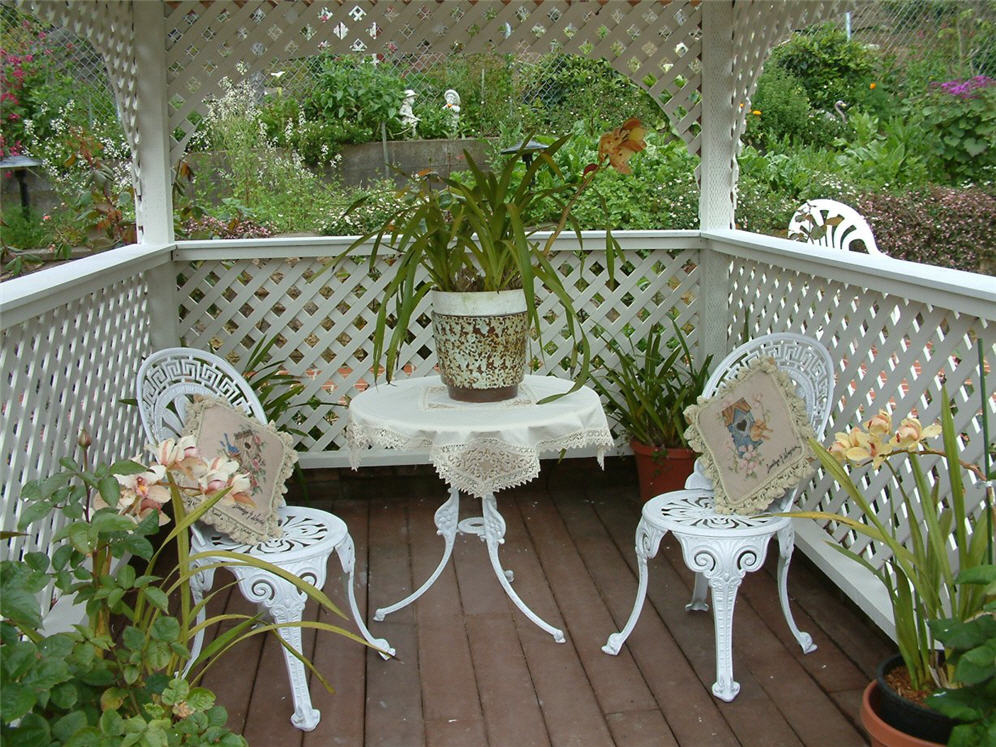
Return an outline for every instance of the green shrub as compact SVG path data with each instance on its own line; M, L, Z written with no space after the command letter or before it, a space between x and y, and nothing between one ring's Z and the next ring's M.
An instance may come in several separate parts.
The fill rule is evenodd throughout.
M925 185L930 178L922 129L918 124L898 118L890 120L881 126L877 117L860 113L851 118L855 134L849 142L841 141L844 150L836 159L841 171L852 176L853 181L867 189L906 189Z
M887 255L911 261L993 275L996 270L996 197L977 188L935 187L896 194L881 192L867 194L856 201L854 207L867 218L873 230L878 247Z
M990 179L996 174L996 80L981 75L964 80L954 80L932 85L920 102L919 113L926 127L928 136L926 140L935 164L944 176L952 183Z
M327 204L327 217L319 230L322 235L343 236L362 235L384 225L388 218L397 211L398 205L395 196L397 189L391 179L385 179L372 183L366 187L337 190L332 193ZM348 215L344 214L351 205L361 201L361 205L350 211Z
M400 133L401 129L398 113L404 97L405 83L391 65L376 65L370 60L345 57L322 56L316 63L315 85L304 104L304 113L310 121L323 121L338 143L362 143L381 139L381 124L391 132Z
M260 113L260 117L265 127L267 140L277 147L292 150L298 154L306 165L313 168L329 167L336 163L339 152L339 144L338 135L342 129L323 120L309 119L296 99L281 95L266 97Z
M865 46L853 40L848 40L845 32L832 24L825 24L795 34L772 52L771 62L795 76L805 89L811 106L815 109L831 113L837 100L851 105L860 103L867 94L874 68L872 52Z
M524 132L538 132L550 135L562 135L572 131L577 122L583 123L589 131L602 132L631 117L636 117L654 127L663 121L664 115L653 97L616 70L604 59L554 53L541 58L535 66L522 66L517 114Z
M743 140L748 144L760 149L765 149L775 142L785 139L803 139L809 128L810 103L805 89L794 75L779 66L769 66L761 76L751 103L751 110L747 114L747 125Z

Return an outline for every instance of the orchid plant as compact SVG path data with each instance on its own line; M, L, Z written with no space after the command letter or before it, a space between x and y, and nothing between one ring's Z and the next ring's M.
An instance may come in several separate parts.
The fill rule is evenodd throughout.
M233 565L261 566L264 562L239 553L226 553L223 561L208 553L190 554L188 528L219 501L249 502L249 477L239 471L238 463L225 457L205 459L190 436L153 445L150 465L136 459L90 467L85 454L93 441L84 432L78 442L83 451L82 466L63 458L63 472L26 484L19 493L23 509L17 528L23 530L57 512L68 521L53 536L51 553L29 552L21 560L0 563L0 738L4 744L246 744L224 726L228 715L198 682L217 657L252 635L276 632L280 625L249 614L227 613L195 622L212 595L192 606L189 585L195 561L208 561L200 570ZM45 635L38 594L51 587L85 605L86 621L70 632ZM284 570L264 564L326 610L345 617L321 590ZM206 645L195 661L189 661L193 637L224 619L232 625ZM306 620L296 624L340 634L362 643L362 639L340 627ZM165 571L161 556L172 541L176 548L176 564ZM157 550L149 540L172 521L172 526ZM330 683L302 658L327 689ZM22 532L4 532L4 539Z
M854 506L860 508L860 517L817 511L795 512L791 515L841 524L883 546L891 557L880 567L873 566L864 556L831 542L833 548L867 568L885 585L892 607L897 644L914 688L926 693L953 684L952 656L941 656L943 650L929 623L952 617L966 622L983 611L987 600L984 586L957 583L957 574L984 565L991 551L992 527L992 485L978 466L959 459L959 441L947 392L942 389L941 423L924 426L916 417L905 417L896 428L889 412L882 410L858 427L837 434L829 449L811 439L810 445L823 468L838 483ZM848 469L866 466L889 470L896 493L886 494L874 506ZM966 492L973 487L990 493L981 517L966 506ZM941 436L942 449L932 448L927 441ZM937 466L925 466L924 459L941 458ZM908 529L909 538L901 536L902 527ZM954 559L949 549L953 537Z
M599 173L609 167L628 174L630 157L645 149L646 128L635 117L600 137L597 159L571 178L565 177L554 157L567 140L565 136L536 153L518 179L518 160L526 154L521 148L496 172L485 171L465 152L470 179L444 178L431 171L422 172L394 196L400 206L381 227L360 236L324 268L339 268L350 255L371 240L370 269L385 245L392 251L392 277L382 293L394 303L380 303L373 333L375 366L382 362L388 382L398 368L400 351L408 336L411 320L420 302L432 290L464 292L523 289L532 330L539 335L540 323L536 293L536 281L556 297L563 313L560 319L567 337L575 342L569 367L581 366L576 385L588 378L591 350L569 290L551 259L553 244L569 223L580 242L581 228L570 212L581 194L592 187ZM606 233L606 269L612 277L619 248L609 229ZM561 214L555 226L536 224L536 217L554 204ZM552 175L546 186L537 186L536 176L543 169ZM369 194L346 209L346 217L369 199ZM543 242L534 237L540 230L552 230Z

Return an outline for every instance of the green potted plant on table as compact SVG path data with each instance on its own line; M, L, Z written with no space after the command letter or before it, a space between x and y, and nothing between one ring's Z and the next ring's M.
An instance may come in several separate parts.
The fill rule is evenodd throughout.
M880 545L890 558L877 568L863 556L831 542L831 546L873 573L886 588L891 605L899 654L881 665L878 678L865 689L861 718L876 744L891 744L896 734L909 734L927 743L946 742L955 723L930 706L944 700L929 696L937 691L956 691L962 686L953 645L963 642L948 636L948 630L993 612L992 589L979 584L959 583L959 573L971 576L992 562L992 483L987 482L985 470L961 460L951 403L942 387L941 422L924 428L916 418L904 418L895 430L889 413L883 410L859 427L837 434L829 450L814 440L810 446L823 468L845 492L849 505L858 508L856 516L818 511L795 512L791 515L838 523ZM889 470L892 478L889 488L874 505L846 465ZM983 511L972 512L965 501L968 489L986 490ZM926 441L941 435L942 450L930 448ZM956 709L944 710L958 716Z
M606 411L627 434L635 457L639 478L641 499L645 501L661 493L682 488L693 467L696 454L689 447L684 435L687 425L683 410L696 402L708 378L712 355L706 357L696 366L686 338L680 327L671 319L674 336L666 341L661 325L655 324L644 339L635 342L629 337L625 345L614 339L605 339L608 352L593 383L605 402Z
M189 590L192 562L202 558L189 554L188 527L219 501L248 501L249 477L237 472L238 462L219 457L210 462L201 459L192 443L165 441L156 448L156 461L148 467L133 460L89 467L85 455L91 439L83 432L79 442L85 453L82 466L63 458L63 470L47 478L25 484L19 495L23 506L18 525L21 530L60 512L68 522L54 534L52 553L28 552L20 561L6 560L0 563L0 738L4 745L118 744L125 745L245 745L245 739L226 728L227 715L212 692L198 683L216 658L249 636L277 631L279 624L263 622L259 616L227 613L197 622L197 615L214 594L192 607ZM85 619L70 632L45 633L38 594L53 587L85 607ZM265 564L326 610L343 615L322 591L283 570ZM225 619L230 624L190 662L190 646L196 634ZM264 565L263 561L236 552L201 569L229 564ZM172 527L157 550L151 540L170 520L164 508L172 508ZM363 640L343 629L324 623L306 621L301 624ZM201 496L202 502L188 513L183 496ZM160 559L175 551L176 563L166 570ZM6 531L3 540L24 534L20 531ZM329 683L304 660L327 689Z
M576 387L588 376L591 351L571 295L551 258L553 243L569 222L580 241L580 227L570 213L580 194L592 185L599 172L608 166L628 174L628 158L643 149L645 129L635 118L600 139L597 162L586 167L581 175L565 178L554 160L566 137L535 153L520 149L496 172L485 171L465 152L470 181L423 172L397 196L400 206L382 227L359 237L327 267L338 267L348 255L372 240L370 268L381 250L390 252L393 274L385 288L373 331L375 367L382 362L388 382L396 372L412 319L424 297L432 295L433 332L441 375L453 398L470 401L494 401L514 397L525 372L527 334L540 332L537 291L542 288L557 299L564 334L575 343L570 361L571 369L579 368ZM540 242L535 233L543 229L542 215L560 214L548 238ZM618 247L607 230L606 245L608 270L612 273ZM521 178L516 178L519 157L532 156Z

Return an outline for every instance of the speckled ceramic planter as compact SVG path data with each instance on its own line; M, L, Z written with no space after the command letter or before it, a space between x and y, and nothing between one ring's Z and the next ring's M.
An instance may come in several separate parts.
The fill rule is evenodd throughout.
M525 372L528 319L523 290L462 293L433 291L432 298L433 335L441 375L451 398L462 401L477 402L498 401L515 397Z

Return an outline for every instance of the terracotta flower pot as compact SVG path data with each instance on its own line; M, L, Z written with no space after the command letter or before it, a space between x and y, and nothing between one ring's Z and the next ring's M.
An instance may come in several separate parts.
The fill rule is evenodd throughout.
M686 480L692 471L696 454L692 449L678 448L659 448L646 445L636 441L631 441L631 447L635 457L639 480L641 499L645 502L662 493L683 489Z
M879 714L881 696L877 680L873 680L864 690L860 715L861 721L869 736L871 747L937 747L943 743L930 741L916 737L897 729L884 721Z

